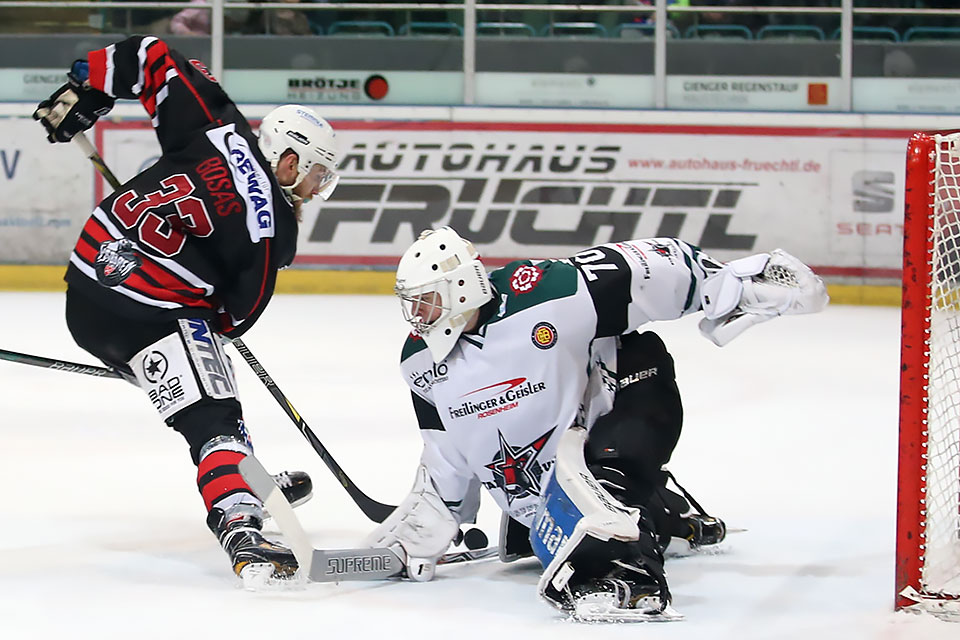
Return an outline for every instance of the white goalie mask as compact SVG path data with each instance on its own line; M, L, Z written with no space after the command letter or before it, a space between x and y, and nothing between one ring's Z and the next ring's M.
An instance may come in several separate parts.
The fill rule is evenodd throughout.
M339 176L336 171L340 159L334 131L330 124L312 109L299 105L285 105L275 109L265 116L261 122L258 141L260 149L275 172L282 154L289 148L298 154L298 177L293 185L284 189L289 192L299 185L315 165L320 165L323 169L318 194L323 200L327 200L333 192L339 181Z
M403 255L397 269L395 292L400 299L404 317L411 324L414 332L423 338L435 362L439 362L449 354L473 313L493 297L491 285L474 246L448 226L435 230L425 230Z

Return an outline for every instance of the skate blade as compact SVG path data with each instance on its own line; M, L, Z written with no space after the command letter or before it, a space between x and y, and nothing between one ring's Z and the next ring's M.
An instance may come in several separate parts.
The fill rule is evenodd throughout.
M641 623L670 622L683 620L683 615L669 605L663 610L659 610L659 599L649 598L641 601L636 608L625 609L618 606L612 594L604 593L584 595L576 602L572 617L575 621L595 623L600 622L607 623L611 622L620 623Z
M276 574L274 565L270 563L250 563L243 567L238 577L243 589L249 591L291 591L305 589L305 582L299 571L292 576L283 577Z
M697 556L709 556L726 554L728 551L727 542L722 542L709 545L693 545L685 539L675 537L670 540L667 548L663 552L665 558L671 558L676 559Z
M312 490L311 492L300 498L290 503L291 507L296 508L304 504L310 500L313 496Z

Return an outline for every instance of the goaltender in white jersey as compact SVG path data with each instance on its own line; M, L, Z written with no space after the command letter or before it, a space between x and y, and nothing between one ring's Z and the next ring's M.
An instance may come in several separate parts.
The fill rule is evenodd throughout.
M430 580L437 560L458 533L460 524L475 521L482 486L504 511L499 552L504 562L535 553L545 567L539 586L540 595L551 604L585 620L665 620L680 617L672 607L661 555L671 536L685 537L694 545L717 543L725 534L723 522L706 514L664 468L680 436L682 409L669 353L654 332L636 333L639 326L703 311L700 332L721 347L752 325L783 314L816 312L828 303L824 283L797 259L779 250L722 264L689 244L673 238L642 239L596 246L565 260L517 261L487 274L472 244L447 227L423 233L403 256L398 267L396 291L413 332L402 349L401 370L410 390L425 446L412 493L365 541L372 546L394 546L404 559L411 579Z

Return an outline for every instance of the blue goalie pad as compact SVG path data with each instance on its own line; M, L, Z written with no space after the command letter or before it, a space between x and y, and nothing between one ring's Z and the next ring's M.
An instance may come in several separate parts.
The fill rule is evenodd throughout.
M591 584L619 568L615 563L630 556L631 545L639 539L638 510L628 508L614 498L599 484L586 467L583 453L586 431L582 426L572 426L562 435L558 447L556 463L541 495L541 500L530 530L531 547L544 567L538 585L538 593L551 605L562 610L572 610L578 595L598 585Z
M569 541L578 522L583 518L583 514L576 506L560 484L555 474L551 473L530 529L530 541L534 553L545 568L551 563L559 549Z

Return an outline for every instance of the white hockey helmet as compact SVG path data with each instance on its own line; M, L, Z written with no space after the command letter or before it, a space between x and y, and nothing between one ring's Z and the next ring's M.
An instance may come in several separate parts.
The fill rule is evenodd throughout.
M435 230L425 230L403 255L397 268L395 292L400 299L404 317L412 326L414 331L425 341L435 362L439 362L449 354L473 313L493 297L491 285L474 246L448 226Z
M291 149L298 154L298 179L289 189L293 189L309 174L314 165L320 164L325 170L319 191L320 197L325 200L330 198L339 181L339 176L336 171L340 158L334 131L330 124L313 110L302 105L284 105L273 110L264 117L261 123L259 133L259 148L275 171L281 156L287 149Z

